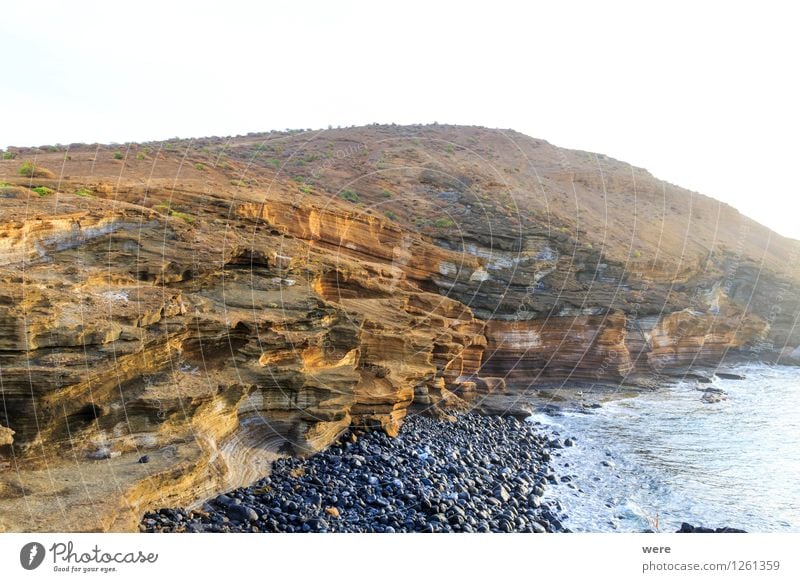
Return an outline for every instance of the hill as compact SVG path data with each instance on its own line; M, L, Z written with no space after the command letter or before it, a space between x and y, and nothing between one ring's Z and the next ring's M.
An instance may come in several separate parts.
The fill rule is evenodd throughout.
M641 387L741 357L790 363L800 343L799 242L782 237L718 201L658 180L644 170L598 154L566 150L512 131L435 125L431 126L377 126L118 145L85 145L9 148L0 164L0 363L3 399L0 427L0 530L103 530L133 528L147 507L186 504L264 475L277 455L308 455L327 446L349 427L376 427L396 435L410 409L445 414L450 406L524 411L530 389L572 383Z

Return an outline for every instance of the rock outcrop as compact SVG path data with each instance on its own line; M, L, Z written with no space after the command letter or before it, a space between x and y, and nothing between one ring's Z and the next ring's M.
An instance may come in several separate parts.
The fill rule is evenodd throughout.
M69 152L16 149L17 160L0 161L0 375L0 530L129 530L149 507L185 505L264 476L274 458L320 452L350 426L379 428L395 436L409 411L520 404L527 388L541 381L635 382L747 355L771 360L797 353L800 331L794 324L799 307L797 259L800 243L779 237L719 202L660 182L644 171L598 155L564 150L518 134L476 128L379 126L367 128L132 145L120 161L111 147L70 146ZM20 160L31 158L60 178L17 176Z

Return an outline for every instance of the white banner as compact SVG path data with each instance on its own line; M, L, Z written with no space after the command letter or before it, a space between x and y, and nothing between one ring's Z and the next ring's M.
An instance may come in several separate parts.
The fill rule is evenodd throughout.
M30 534L0 534L0 570L3 580L89 580L128 581L183 579L200 576L205 580L251 580L320 579L329 582L375 579L381 582L407 581L413 576L452 581L456 575L478 580L533 579L555 576L569 580L699 580L712 579L741 580L800 580L798 550L799 534L558 534L554 535L508 534L425 535L311 534Z

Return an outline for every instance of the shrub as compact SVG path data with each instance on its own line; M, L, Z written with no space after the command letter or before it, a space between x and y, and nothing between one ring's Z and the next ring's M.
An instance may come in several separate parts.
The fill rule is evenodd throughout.
M397 218L397 216L393 211L389 210L384 213L386 217L390 219L391 220L396 220Z
M44 186L39 186L41 187L36 187L32 189L35 192L41 197L43 197L54 193L55 191L49 188Z
M136 160L144 160L146 159L146 155L142 152L138 152L136 155Z
M309 194L311 194L313 191L311 187L305 184L303 184L299 186L299 190L304 193Z
M49 170L40 166L35 165L32 161L24 161L17 172L22 176L29 177L53 178L54 174Z
M123 153L118 151L113 153L113 159L118 160L122 160L124 157Z
M391 191L384 189L383 191L382 189L381 196L384 198L391 198L393 197L393 193Z
M26 176L29 178L33 178L36 174L36 166L31 162L22 162L22 164L19 168L19 176Z
M185 213L174 210L170 212L170 216L180 219L189 224L192 224L195 220L193 216Z
M77 196L84 197L93 197L94 193L91 191L85 188L80 188L73 193Z
M16 153L7 151L3 152L2 159L5 160L10 160L16 158Z
M440 218L435 221L434 224L437 228L451 228L455 226L454 221L449 218L443 217L445 218Z
M350 190L345 190L340 193L341 198L353 203L357 203L359 200L359 195L354 192Z

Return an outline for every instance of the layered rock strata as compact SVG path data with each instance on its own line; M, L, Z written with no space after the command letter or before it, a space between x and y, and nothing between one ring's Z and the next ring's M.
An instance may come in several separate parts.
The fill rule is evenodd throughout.
M0 161L0 470L0 530L130 530L146 509L189 504L264 476L275 458L320 452L350 427L377 428L396 436L409 410L436 412L473 406L517 407L530 385L557 382L637 383L737 356L775 359L798 351L798 242L782 238L715 201L659 182L646 172L597 155L565 150L517 134L473 128L387 126L333 131L319 135L281 134L135 145L121 161L109 147L70 146L69 152L15 149L16 160ZM17 174L20 159L34 158L61 178L28 178Z

